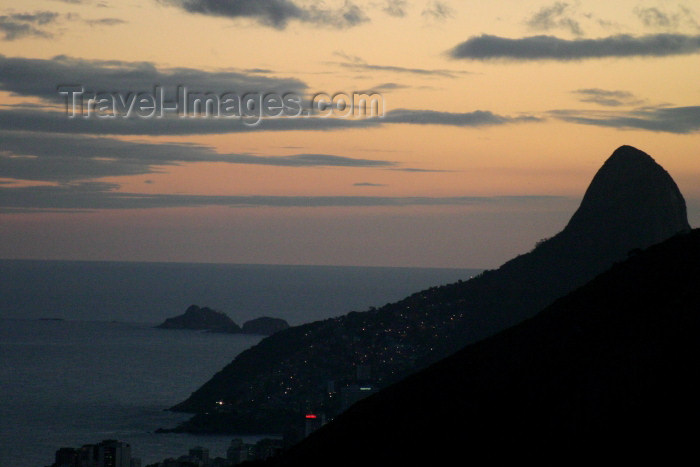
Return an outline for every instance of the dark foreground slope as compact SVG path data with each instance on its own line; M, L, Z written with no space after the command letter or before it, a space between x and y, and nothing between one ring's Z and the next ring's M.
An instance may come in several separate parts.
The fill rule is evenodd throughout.
M472 343L532 316L554 300L582 285L627 256L630 250L647 247L689 228L684 200L670 175L648 155L630 146L623 146L616 150L596 174L578 210L564 230L552 238L539 244L535 249L473 279L423 291L383 308L294 327L278 333L240 355L188 398L172 409L198 413L195 417L179 428L186 431L267 432L282 430L304 410L323 411L331 416L339 412L338 397L330 398L326 395L327 381L351 381L358 366L371 369L371 383L378 387L384 387Z
M465 461L504 458L522 461L527 455L569 466L583 456L599 459L643 457L651 453L669 455L695 451L698 433L697 422L700 411L700 230L693 230L639 253L553 304L533 318L465 349L357 404L277 460L276 464L308 467L342 465L413 465L417 460L429 465L440 465L439 460L453 455Z

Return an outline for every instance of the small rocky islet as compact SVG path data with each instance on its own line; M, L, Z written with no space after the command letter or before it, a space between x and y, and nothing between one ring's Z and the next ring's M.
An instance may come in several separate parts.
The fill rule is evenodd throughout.
M183 314L167 319L156 327L162 329L184 329L226 333L263 335L268 336L280 331L288 328L289 324L283 319L268 317L259 317L246 322L241 327L236 323L225 313L214 310L208 307L202 307L193 304L187 308Z

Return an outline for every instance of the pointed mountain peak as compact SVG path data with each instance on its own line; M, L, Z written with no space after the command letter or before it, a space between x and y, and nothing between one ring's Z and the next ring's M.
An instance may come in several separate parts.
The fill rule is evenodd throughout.
M608 161L620 159L629 161L642 160L653 161L653 159L646 153L632 146L628 145L623 145L616 149L608 160Z
M617 176L628 178L631 172L636 171L640 171L649 175L654 171L661 172L666 172L650 155L632 146L624 145L616 149L613 153L605 162L598 173L603 172L617 170Z
M563 233L580 237L591 237L591 241L604 243L634 244L642 248L661 241L679 232L690 230L685 201L676 184L668 173L646 153L626 144L618 148L607 160L596 174L586 192L579 208L570 221Z

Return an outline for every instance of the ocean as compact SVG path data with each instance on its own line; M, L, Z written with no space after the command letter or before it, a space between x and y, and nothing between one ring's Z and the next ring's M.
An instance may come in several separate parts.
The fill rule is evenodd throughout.
M283 318L294 325L383 305L427 287L467 279L480 271L469 269L373 268L352 267L90 262L1 260L0 269L0 467L43 467L51 464L58 447L95 443L108 438L130 442L133 456L142 458L143 465L187 453L188 448L199 445L209 448L212 456L223 456L232 436L202 436L153 433L157 428L174 426L188 415L168 412L164 409L184 399L242 351L256 344L263 337L207 333L194 331L154 329L155 324L182 312L192 303L226 312L238 323L263 315Z

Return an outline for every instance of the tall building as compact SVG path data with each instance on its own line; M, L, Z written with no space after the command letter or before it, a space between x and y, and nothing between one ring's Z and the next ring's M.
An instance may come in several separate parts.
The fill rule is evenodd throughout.
M307 437L326 423L326 418L325 414L319 414L311 413L305 415L305 437Z
M73 467L77 465L79 452L76 448L64 447L56 451L55 456L55 460L54 467Z
M283 440L281 439L266 438L258 441L255 446L256 448L256 458L259 460L264 460L269 459L276 456L280 454L283 448Z
M56 461L51 467L138 467L140 463L139 459L132 463L130 445L126 443L115 440L105 440L98 444L87 444L77 449L64 447L56 451Z
M255 445L251 444L245 443L239 438L237 438L232 440L227 451L227 458L233 466L242 462L256 459L256 452Z
M98 452L97 445L93 444L87 444L78 449L78 461L77 466L82 467L98 467Z
M131 461L131 453L129 444L115 440L105 440L97 445L98 459L98 467L130 467Z
M189 449L189 457L192 462L196 462L200 465L207 465L209 462L209 450L200 446Z

